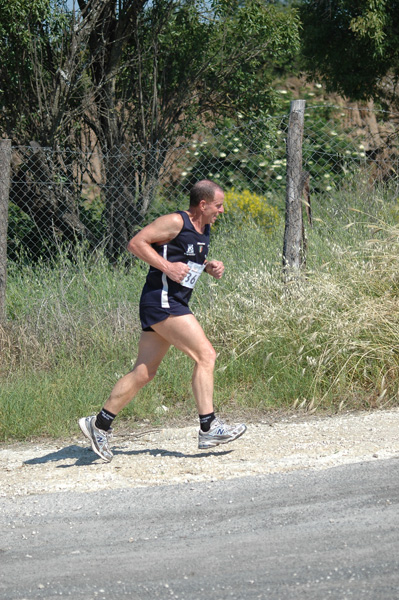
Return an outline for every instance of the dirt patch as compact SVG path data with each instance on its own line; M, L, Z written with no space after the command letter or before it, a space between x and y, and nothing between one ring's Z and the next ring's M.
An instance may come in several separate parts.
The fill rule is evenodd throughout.
M0 446L0 496L7 497L68 491L91 492L100 490L197 482L304 469L324 469L349 463L399 457L399 409L395 410L299 420L288 418L275 422L261 422L249 424L246 435L232 443L209 451L202 451L197 449L197 426L138 431L140 432L115 434L111 444L115 457L111 463L105 463L92 452L82 435L65 441L51 441L40 443L28 443Z

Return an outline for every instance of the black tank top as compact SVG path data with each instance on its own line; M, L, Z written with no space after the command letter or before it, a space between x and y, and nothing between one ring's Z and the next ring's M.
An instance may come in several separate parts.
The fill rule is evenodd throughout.
M147 276L141 299L142 303L157 305L163 308L168 308L170 299L187 305L189 301L195 284L204 267L204 263L209 251L210 225L206 225L203 234L196 231L187 213L183 211L175 211L183 217L183 226L179 234L172 240L163 245L156 244L152 246L162 257L171 262L184 262L190 266L190 272L181 284L170 279L161 271L151 266Z

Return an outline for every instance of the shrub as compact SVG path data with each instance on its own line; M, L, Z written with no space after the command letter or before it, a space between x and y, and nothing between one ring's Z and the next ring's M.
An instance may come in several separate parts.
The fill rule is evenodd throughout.
M277 227L280 221L280 216L277 208L269 204L267 198L259 195L248 190L238 191L233 188L225 192L225 199L224 204L226 217L236 222L247 223L254 222L266 230L271 231Z

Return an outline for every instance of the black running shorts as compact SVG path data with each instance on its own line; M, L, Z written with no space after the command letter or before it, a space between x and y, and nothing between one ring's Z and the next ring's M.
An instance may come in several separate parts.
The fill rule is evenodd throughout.
M179 316L188 314L192 314L192 312L188 306L177 301L170 297L169 298L169 308L163 308L158 305L140 303L139 311L142 329L144 331L152 331L151 326L164 320L171 316Z

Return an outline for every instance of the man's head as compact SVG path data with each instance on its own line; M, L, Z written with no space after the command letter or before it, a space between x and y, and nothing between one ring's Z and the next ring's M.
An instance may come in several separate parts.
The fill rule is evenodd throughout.
M216 220L218 216L224 212L223 202L224 200L224 193L222 188L217 184L209 180L201 180L194 185L190 193L190 210L201 215L202 222L205 224L213 224Z
M211 202L215 199L215 192L223 193L223 189L219 185L214 182L210 180L201 180L196 183L192 188L190 192L190 207L198 207L202 199L208 203Z

